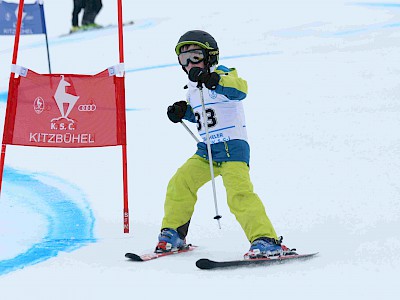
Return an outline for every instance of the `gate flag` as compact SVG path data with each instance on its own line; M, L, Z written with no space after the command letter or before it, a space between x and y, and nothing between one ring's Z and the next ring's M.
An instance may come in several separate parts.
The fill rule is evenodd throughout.
M46 45L49 73L51 73L51 68L49 48L46 27L44 12L43 0L38 0L34 3L30 4L24 4L24 1L20 1L19 4L15 3L11 3L0 0L0 35L17 35L17 25L19 9L20 4L23 10L21 15L20 26L18 36L22 34L26 35L41 34L45 34Z
M51 74L50 63L49 59L49 74L38 74L26 68L17 65L18 50L22 26L22 21L26 15L24 11L24 0L19 0L15 30L12 63L12 69L10 77L6 112L0 158L0 193L1 191L7 144L15 145L45 147L61 147L66 148L97 147L121 145L122 151L123 195L123 211L124 233L129 233L128 173L127 156L125 101L125 82L123 37L122 0L117 0L118 12L118 30L119 64L95 75L63 74ZM41 11L43 23L45 31L43 8ZM43 1L35 2L40 5ZM5 2L0 1L0 5Z
M15 70L23 70L17 78L11 78L9 94L3 138L3 143L12 145L71 148L96 147L126 145L125 118L125 97L123 77L114 76L120 65L105 70L95 75L59 74L39 74L25 68L15 66Z
M46 34L46 27L44 17L44 12L43 5L36 1L35 3L29 4L25 4L22 17L22 21L21 30L20 34ZM0 0L0 35L15 35L16 31L17 16L18 10L18 3L11 3Z

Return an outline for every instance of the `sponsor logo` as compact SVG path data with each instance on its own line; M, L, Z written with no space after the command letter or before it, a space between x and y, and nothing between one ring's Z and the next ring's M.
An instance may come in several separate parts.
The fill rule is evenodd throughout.
M209 91L209 95L211 99L215 99L217 96L217 92L216 94L215 90L207 90Z
M39 143L39 142L43 143L66 144L91 144L95 142L95 139L93 134L87 133L75 134L67 133L63 134L45 133L30 133L29 140L31 142Z
M44 102L43 98L39 97L37 97L34 101L33 107L35 112L38 114L41 114L44 110L45 106L45 102Z
M19 5L18 5L14 13L15 13L15 18L17 21L18 17ZM23 22L25 18L27 15L27 14L24 10L22 13L22 25L23 27Z
M72 110L77 101L78 101L79 97L71 94L66 93L66 87L68 87L72 85L64 79L64 75L61 75L61 79L54 95L55 100L61 114L61 117L64 118L68 119L68 116Z
M54 95L54 98L61 115L59 118L55 118L51 120L50 125L50 130L63 130L61 131L70 130L75 130L75 120L68 118L69 115L79 98L79 96L72 95L66 92L66 87L72 86L70 85L72 84L65 80L64 75L61 75L61 79Z
M96 110L96 108L97 108L95 104L83 104L78 106L78 111L83 112L92 112Z
M30 143L62 144L95 144L95 135L93 132L81 133L77 133L77 126L79 122L75 119L70 118L69 116L73 109L83 113L87 112L92 113L96 111L97 107L93 100L91 100L84 104L77 105L77 102L81 97L67 92L66 88L71 86L73 82L68 82L62 74L59 82L53 97L56 104L52 106L56 108L56 116L50 120L49 132L30 132L29 139ZM51 110L49 104L39 95L33 102L33 108L36 114L41 114L42 112ZM59 117L57 117L57 112L59 112Z

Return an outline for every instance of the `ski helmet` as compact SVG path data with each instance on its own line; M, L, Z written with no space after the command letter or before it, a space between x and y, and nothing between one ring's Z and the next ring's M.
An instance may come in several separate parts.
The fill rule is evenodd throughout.
M219 52L217 43L213 37L208 33L204 31L198 30L193 30L187 32L181 36L175 48L175 53L179 56L181 47L185 45L193 44L197 45L206 50L207 57L206 60L206 66L209 67L218 64Z

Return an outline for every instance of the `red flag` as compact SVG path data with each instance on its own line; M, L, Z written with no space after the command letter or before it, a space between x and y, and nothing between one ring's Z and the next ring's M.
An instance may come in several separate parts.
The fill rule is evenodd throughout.
M120 65L108 69L94 76L67 74L50 75L38 74L27 69L16 66L23 14L24 0L20 0L19 4L12 62L14 69L18 71L19 77L14 77L15 71L12 71L9 83L9 91L4 125L3 140L0 158L0 192L2 187L3 170L7 144L30 146L51 147L94 147L122 145L124 203L123 211L124 221L124 232L129 234L128 182L127 175L127 154L125 108L125 92L124 77L117 77L116 73L124 75L123 67L124 59L123 47L122 0L117 0L118 6L118 32Z
M11 78L10 83L3 141L6 144L30 146L74 148L81 147L95 147L121 145L126 145L124 83L124 77L110 76L109 69L95 75L53 74L38 74L28 69L25 77Z

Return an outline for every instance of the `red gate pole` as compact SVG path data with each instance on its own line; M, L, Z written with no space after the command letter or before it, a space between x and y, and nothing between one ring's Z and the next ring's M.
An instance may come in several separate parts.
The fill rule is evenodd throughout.
M12 61L12 65L15 65L17 61L18 51L19 45L20 33L22 21L22 16L24 4L24 0L20 0L19 3L17 21L17 25L14 42L14 45ZM9 109L6 109L6 112L4 125L3 138L1 150L0 165L0 195L1 193L3 174L5 161L6 149L5 138L8 129L6 125L9 123L7 119L11 116L8 116L7 112L9 112ZM11 87L11 83L15 75L13 71L12 71L10 75L9 88L8 93L10 93ZM7 103L7 108L9 108L9 103Z
M129 233L129 214L128 193L128 178L127 173L128 175L127 168L128 168L127 163L127 148L126 137L125 142L122 146L123 173L123 194L124 198L123 209L124 233ZM123 35L123 30L122 7L122 0L118 0L118 25L119 47L119 60L122 65L124 62L124 58ZM126 127L126 124L123 125ZM125 76L125 72L123 76ZM125 132L126 135L126 129Z

